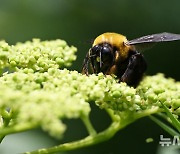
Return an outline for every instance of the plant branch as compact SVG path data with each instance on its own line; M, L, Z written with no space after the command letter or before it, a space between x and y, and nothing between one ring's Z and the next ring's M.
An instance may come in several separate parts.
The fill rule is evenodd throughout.
M60 145L45 149L41 149L34 151L30 152L26 152L26 154L36 154L53 153L63 151L68 151L77 149L89 146L94 145L101 142L105 141L111 138L118 130L122 128L123 127L121 127L119 122L113 122L106 130L98 134L93 136L89 136L81 140L76 141L68 143L65 143Z
M34 128L38 126L36 125L31 124L33 123L26 123L22 125L17 125L13 127L9 127L3 128L0 129L0 135L3 136L11 134L20 132L29 130Z
M2 122L2 128L4 128L8 126L10 121L12 117L12 112L10 111L9 113L7 110L3 109L1 110ZM0 133L0 143L1 143L5 136L5 135Z
M97 134L91 135L81 140L76 141L68 143L65 143L60 145L45 149L41 149L30 152L26 152L26 154L37 154L52 153L64 151L68 151L77 149L94 145L107 140L114 136L114 134L125 127L129 124L136 120L137 119L132 119L128 117L124 119L120 119L119 116L115 115L113 112L113 110L108 109L106 110L110 116L112 120L112 122L110 126L105 130L104 131ZM92 128L91 123L89 128L89 124L90 120L89 122L85 117L86 124L88 128L86 129L92 129L91 126ZM89 132L91 131L93 130L89 130ZM143 115L146 116L146 114Z
M88 131L90 136L93 136L97 134L95 129L93 127L90 121L89 116L83 115L82 114L81 118L86 127L86 128Z

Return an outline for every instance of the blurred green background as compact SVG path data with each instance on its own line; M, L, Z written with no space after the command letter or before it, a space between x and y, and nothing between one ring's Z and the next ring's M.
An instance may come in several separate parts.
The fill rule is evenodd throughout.
M165 32L180 33L180 21L179 17L180 13L180 0L153 0L149 1L143 0L66 0L18 0L14 1L10 0L0 0L0 39L4 39L10 44L14 44L19 41L23 42L35 38L40 38L43 40L49 40L61 38L67 41L69 45L75 45L78 49L78 58L71 68L80 71L83 59L86 53L91 46L92 40L102 33L107 32L116 32L127 36L129 40L145 35L156 33ZM162 129L157 126L147 118L144 118L126 128L114 136L111 140L93 147L81 149L71 152L65 152L68 154L79 154L84 153L88 154L92 153L105 154L127 153L131 152L141 154L148 153L150 154L155 153L159 154L158 149L159 135L162 134L169 136ZM164 73L167 77L172 77L177 80L180 80L179 62L180 54L180 42L176 41L174 42L162 43L147 51L144 54L148 64L147 74L152 75L160 72ZM55 140L44 135L40 130L37 130L26 133L21 133L18 135L11 135L6 137L2 145L0 145L0 153L4 154L17 153L22 152L26 150L55 145L62 141ZM69 126L63 141L67 141L80 138L86 136L86 133L81 122L77 120L65 121ZM93 113L91 116L94 124L99 131L107 127L110 121L104 112L100 111L93 106ZM149 137L154 137L154 142L147 144L144 140Z

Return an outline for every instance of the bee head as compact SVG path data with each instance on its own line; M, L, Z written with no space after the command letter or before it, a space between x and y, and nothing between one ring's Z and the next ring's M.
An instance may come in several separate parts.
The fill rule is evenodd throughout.
M93 67L96 73L102 72L105 73L104 71L108 69L108 67L112 66L114 59L114 50L112 46L110 44L106 43L101 43L96 45L91 48L90 48L89 52L89 56L91 60L92 67Z

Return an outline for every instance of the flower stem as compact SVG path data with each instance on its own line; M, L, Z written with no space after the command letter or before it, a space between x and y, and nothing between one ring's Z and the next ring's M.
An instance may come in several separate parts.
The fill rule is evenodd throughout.
M12 117L12 112L10 111L9 113L6 109L2 109L1 112L1 114L2 118L1 116L2 120L2 127L0 128L4 128L8 126L10 121ZM0 143L1 143L5 136L5 135L0 132Z
M36 154L53 153L62 151L66 151L78 149L84 147L90 146L101 142L104 141L109 140L107 139L111 138L120 128L121 130L120 123L116 121L117 122L113 122L107 129L102 132L97 134L98 135L91 136L91 135L81 140L76 141L68 143L65 143L60 145L45 149L41 149L34 151L30 152L26 152L26 154Z
M178 135L176 136L179 136L180 134L179 133L167 125L155 117L151 115L152 116L149 116L152 121L153 121L166 131L171 135L174 136Z
M180 131L180 121L176 118L174 116L169 110L166 106L167 105L163 105L165 104L161 102L161 104L168 116L171 120L173 125L178 131L179 133Z
M30 123L28 123L21 125L17 125L13 127L1 128L0 131L0 140L1 142L4 137L5 136L11 134L20 132L32 129L36 127L38 125L34 125Z
M93 136L97 134L96 131L92 125L90 121L89 116L83 115L82 114L81 118L86 127L86 128L88 131L90 136Z
M133 121L136 119L125 119L121 120L116 114L115 116L112 110L106 110L111 117L112 121L111 125L105 130L97 134L98 133L94 134L94 133L94 129L90 123L89 118L90 117L84 117L85 124L90 133L95 135L90 135L83 139L76 141L68 143L65 143L60 145L45 149L41 149L29 152L26 152L26 154L39 154L52 153L64 151L68 151L77 149L94 145L107 140L114 136L116 132L117 132L121 129L125 127Z

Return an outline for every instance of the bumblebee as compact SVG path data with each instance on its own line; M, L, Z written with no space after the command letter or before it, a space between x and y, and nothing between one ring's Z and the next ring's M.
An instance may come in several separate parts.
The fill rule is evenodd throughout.
M111 33L107 32L109 33L104 33L98 36L94 41L92 46L89 50L84 60L82 69L82 73L87 75L91 72L96 74L100 72L110 75L112 74L116 75L120 82L126 82L129 86L133 86L136 87L139 83L143 77L144 73L145 72L147 68L147 64L144 57L140 51L147 49L152 46L156 43L161 42L180 40L180 35L178 34L166 33L167 32L162 33L149 35L145 36L129 41L128 41L126 37L120 34L116 33ZM92 69L89 69L89 65L90 67Z

